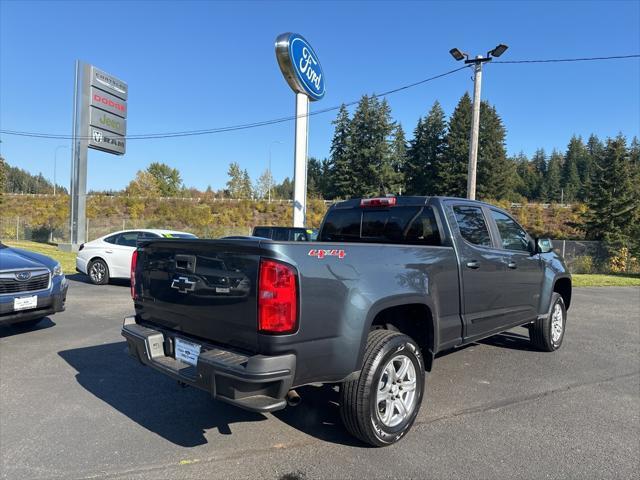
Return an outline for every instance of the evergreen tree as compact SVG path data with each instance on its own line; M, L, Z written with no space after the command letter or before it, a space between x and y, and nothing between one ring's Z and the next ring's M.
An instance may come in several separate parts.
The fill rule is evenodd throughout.
M436 100L425 119L419 119L408 155L407 175L408 173L407 186L408 192L418 195L436 195L447 189L449 181L449 162L445 159L446 141L446 124L445 115L439 103ZM442 184L446 185L443 190Z
M469 94L465 93L457 105L448 123L448 130L446 138L446 160L443 164L442 174L447 173L441 176L440 194L453 196L466 197L467 170L469 151L469 141L471 125L471 121L472 103Z
M252 199L254 196L254 194L252 182L247 170L245 169L242 174L241 189L241 197L239 198Z
M364 95L359 102L350 124L350 140L347 155L352 168L353 196L369 196L383 194L391 191L396 180L391 161L391 155L390 140L395 127L391 119L390 110L386 100L380 101L375 97Z
M534 173L537 180L536 188L532 192L532 196L528 200L544 200L546 193L545 180L547 173L547 161L545 152L543 148L536 150L531 162L533 167Z
M321 161L311 156L308 161L307 172L307 197L322 197L324 184L323 165Z
M7 172L6 174L7 165L3 157L1 155L0 158L0 195L6 191L6 186Z
M561 174L563 158L562 154L554 149L550 157L544 181L544 190L543 199L548 202L552 202L556 203L559 202L562 194L561 189Z
M539 185L539 177L533 162L529 160L523 152L520 152L517 156L510 159L516 166L516 170L518 177L518 181L515 187L515 192L529 200L534 198Z
M328 176L331 180L327 187L327 191L329 198L347 198L353 196L354 191L352 178L353 176L352 167L349 160L348 155L350 140L350 125L351 121L346 107L343 103L340 108L336 119L332 122L335 126L334 133L330 149L330 156L327 170Z
M626 139L620 135L614 139L608 139L604 152L599 161L594 164L592 180L592 194L588 202L589 210L585 226L588 238L598 240L605 241L611 251L617 251L621 247L629 244L635 228L634 221L639 218L640 200L637 189L634 184L632 160L626 147Z
M390 190L394 193L406 192L406 190L404 174L408 158L407 140L402 126L398 124L395 130L391 147L391 165L395 176L395 183Z
M593 180L595 165L601 162L604 152L604 144L600 141L598 137L592 134L589 138L586 145L587 157L582 165L579 169L579 173L581 178L582 187L579 196L582 201L589 201L591 194L592 178Z
M564 201L569 203L575 201L579 198L582 191L582 181L579 170L586 167L588 152L581 138L574 135L569 142L566 154L565 154L562 172L562 183L564 191Z
M480 118L479 139L477 174L477 194L478 198L493 199L510 198L513 192L516 175L515 164L509 162L506 155L505 140L506 131L500 117L494 107L484 100L481 104Z

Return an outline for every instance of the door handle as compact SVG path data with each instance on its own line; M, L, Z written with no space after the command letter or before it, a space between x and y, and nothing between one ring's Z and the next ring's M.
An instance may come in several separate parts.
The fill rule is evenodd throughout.
M517 267L517 266L516 262L512 261L511 261L507 263L507 267L511 269L516 269Z
M106 253L110 254L114 252L111 250L105 250L105 254Z
M480 267L480 263L479 265L478 261L473 260L466 263L466 267L469 268L473 269L477 269Z

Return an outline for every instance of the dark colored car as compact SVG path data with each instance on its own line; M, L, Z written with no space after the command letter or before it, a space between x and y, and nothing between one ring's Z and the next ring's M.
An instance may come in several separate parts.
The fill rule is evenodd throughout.
M506 212L489 204L464 199L437 197L385 197L350 200L333 205L325 216L317 242L274 241L251 237L246 239L147 241L138 248L132 268L132 279L135 316L125 318L122 332L134 358L182 382L209 391L215 398L252 411L266 412L280 409L297 401L296 387L314 383L340 384L340 412L346 428L355 436L374 446L396 443L410 429L418 413L425 390L425 372L430 372L437 353L469 344L520 325L527 328L532 346L551 353L562 345L572 289L571 278L561 257L552 251L550 240L534 239ZM248 295L234 298L204 289L219 273L207 271L207 263L215 258L246 277Z
M0 324L9 324L20 323L24 325L35 324L45 317L64 310L68 287L68 283L58 262L44 255L16 248L11 248L0 243Z
M257 226L253 228L252 236L257 237L266 238L278 241L314 241L317 239L318 229L291 227L269 226Z

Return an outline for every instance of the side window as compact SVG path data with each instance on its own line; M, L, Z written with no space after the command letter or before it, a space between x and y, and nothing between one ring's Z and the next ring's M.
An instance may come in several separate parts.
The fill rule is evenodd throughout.
M476 245L491 247L492 245L490 236L482 211L480 207L459 205L453 207L453 209L462 237L469 242Z
M117 244L122 246L135 247L137 246L137 241L139 232L126 232L119 235L117 240Z
M113 244L117 244L117 241L120 235L118 234L114 235L112 235L104 239L105 242Z
M413 221L406 230L406 235L405 239L407 243L437 246L441 245L441 240L437 224L433 210L429 207L425 207L422 211Z
M528 251L529 249L529 239L527 233L511 218L505 214L492 209L491 212L493 218L496 224L502 240L502 247L507 250Z

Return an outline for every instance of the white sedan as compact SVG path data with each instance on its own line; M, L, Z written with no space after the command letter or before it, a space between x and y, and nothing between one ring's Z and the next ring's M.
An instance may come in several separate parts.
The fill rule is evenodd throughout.
M138 241L162 238L198 238L194 235L186 232L155 229L139 229L135 230L129 230L112 233L81 245L76 258L76 271L88 275L91 282L97 285L107 284L111 278L129 278L132 253L136 249Z

